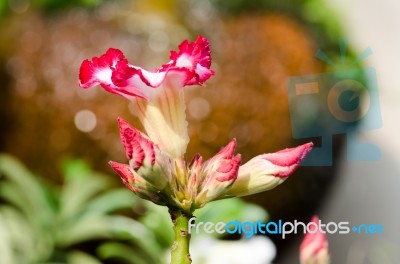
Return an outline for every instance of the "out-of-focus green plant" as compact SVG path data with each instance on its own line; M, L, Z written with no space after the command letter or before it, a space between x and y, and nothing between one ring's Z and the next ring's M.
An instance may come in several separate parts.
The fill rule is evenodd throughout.
M318 47L326 51L337 52L337 41L344 35L343 26L340 22L339 16L335 9L330 6L326 1L320 0L291 0L279 1L257 0L250 1L242 0L222 1L224 0L209 0L223 15L235 15L243 13L256 13L260 14L265 13L273 13L286 14L288 15L307 27L310 35L318 45ZM351 52L348 56L355 56Z
M6 13L8 9L8 5L7 1L1 1L0 4L0 18Z
M106 1L104 0L0 0L0 19L13 12L22 13L26 11L32 7L38 10L45 11L43 12L50 13L56 11L60 11L67 8L76 7L89 8L93 8Z
M104 1L102 0L36 0L32 1L34 5L42 9L47 10L52 10L61 9L67 7L75 6L90 7L96 6L102 3Z
M20 12L32 6L40 10L49 11L62 9L67 7L71 7L78 6L89 8L96 6L105 1L103 0L4 0L0 2L0 10L3 10L4 12L12 10L15 11Z
M0 263L15 264L48 263L67 263L88 264L103 263L104 260L113 259L113 263L117 263L118 259L126 263L161 263L159 258L164 250L151 231L138 221L114 212L118 210L142 205L141 201L135 197L127 190L118 188L110 190L110 181L103 175L91 171L83 161L71 160L65 163L64 170L65 182L61 189L40 181L20 163L11 156L2 154L0 158L0 238ZM83 245L89 242L95 242L94 252L90 254L82 250Z

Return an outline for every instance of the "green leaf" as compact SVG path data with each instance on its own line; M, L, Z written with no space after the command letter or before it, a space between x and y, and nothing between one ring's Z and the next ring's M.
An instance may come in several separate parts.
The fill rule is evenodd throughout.
M174 240L174 234L171 221L170 216L166 207L159 206L145 200L145 202L147 209L146 213L141 217L139 219L147 228L151 230L156 237L160 245L165 248L169 248L172 244Z
M106 217L106 216L99 217L97 216L89 216L83 218L76 222L70 223L67 225L62 226L57 234L57 244L63 247L67 247L79 243L86 241L98 239L102 239L111 238L112 234L112 230L110 222L111 216Z
M4 219L4 216L0 213L0 263L18 264L13 253L12 246L12 238L6 224L6 219Z
M24 166L24 165L11 156L6 154L0 154L0 175L3 174L9 183L2 183L2 187L0 190L2 197L18 206L21 210L27 214L26 217L30 217L34 215L40 216L39 221L44 225L48 225L50 221L54 218L54 212L51 204L47 197L44 189L39 182ZM16 193L19 197L16 197Z
M19 188L14 183L7 181L2 181L0 185L0 197L6 202L17 208L21 211L26 215L30 215L34 212L32 207L30 206L26 206L29 204L29 200L27 200L25 195L21 195L18 191L19 191Z
M137 203L138 199L134 194L127 189L120 188L103 193L95 197L88 203L84 209L84 214L88 214L103 215L113 212L120 209L131 208Z
M135 249L132 247L121 243L111 242L110 242L102 244L97 251L100 257L105 260L111 258L116 259L120 259L127 263L136 264L145 264L149 263L149 259L144 256L143 255L137 248Z
M104 177L99 176L97 177L91 176L87 176L86 172L81 173L77 170L73 171L78 174L70 178L66 183L64 187L61 192L60 203L60 212L61 218L66 218L75 217L86 205L92 197L99 193L108 189L109 187L110 181ZM78 178L80 174L81 178Z
M164 248L160 246L159 242L155 236L146 226L139 222L133 219L127 217L119 216L114 216L111 220L112 224L111 226L115 234L118 238L128 240L139 247L142 251L144 253L153 258L153 261L150 263L158 263L157 258L164 253Z
M85 177L90 177L92 174L90 167L85 161L77 159L68 158L63 160L61 166L65 182L69 182L78 181Z
M69 253L67 258L68 260L68 264L101 264L101 262L99 260L92 256L83 252L79 251L74 251L70 253Z
M6 244L7 248L12 252L17 263L30 263L46 259L53 248L50 236L39 231L33 227L32 223L29 222L25 216L10 206L4 205L0 207L0 224L7 232L0 231L0 236ZM1 263L8 263L6 262L0 262Z

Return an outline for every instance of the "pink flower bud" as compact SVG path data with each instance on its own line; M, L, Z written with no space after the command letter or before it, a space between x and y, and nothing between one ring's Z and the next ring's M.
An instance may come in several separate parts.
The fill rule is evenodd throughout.
M138 170L142 167L145 162L150 166L154 165L155 161L155 148L158 148L150 140L139 131L129 125L126 121L121 118L118 118L118 122L120 133L121 141L126 151L126 155L131 165L134 170Z
M242 196L249 195L265 191L274 188L280 184L299 166L306 155L311 149L313 145L311 142L294 148L290 148L273 153L260 155L255 157L243 165L239 169L238 176L232 187L228 192L227 195L232 196Z
M119 125L121 141L125 149L127 158L128 158L131 169L136 173L137 173L144 179L160 190L164 189L168 184L171 179L172 175L173 160L171 159L164 153L145 135L133 127L123 119L118 118L118 125Z
M330 259L328 249L328 244L327 239L325 234L320 231L322 230L316 230L316 227L319 223L319 218L315 215L310 222L317 224L310 227L315 227L312 232L307 233L304 238L300 246L300 264L330 264Z
M162 193L159 192L157 188L145 180L136 173L129 165L117 163L117 162L110 161L109 163L115 172L120 176L123 183L133 192L140 197L151 201L157 204L166 205L167 200L163 197Z
M239 166L241 161L241 157L240 154L234 156L234 153L236 145L236 141L234 138L228 145L223 148L213 157L204 163L201 173L201 182L200 191L196 198L196 204L202 207L206 203L210 201L218 199L226 193L237 178Z

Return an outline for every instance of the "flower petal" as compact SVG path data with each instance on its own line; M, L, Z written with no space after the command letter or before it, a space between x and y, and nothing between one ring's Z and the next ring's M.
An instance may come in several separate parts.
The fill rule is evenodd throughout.
M242 196L249 195L265 191L273 188L282 183L301 163L307 154L311 149L313 145L311 142L297 147L283 150L282 150L275 153L265 154L257 156L246 163L239 168L238 177L227 194L231 196Z
M211 63L211 54L210 45L207 39L202 36L198 36L197 40L191 43L186 40L182 42L179 46L179 52L171 51L170 59L173 60L168 64L163 66L165 67L168 65L183 68L189 69L192 74L188 74L188 77L185 82L185 85L201 84L211 77L215 73L210 69Z
M180 88L187 85L202 84L215 73L210 69L211 63L211 53L209 43L206 38L199 36L196 41L191 43L186 40L179 45L179 51L171 51L170 62L161 66L160 68L154 71L148 71L140 67L128 64L126 60L119 61L112 72L112 82L116 85L118 92L124 93L130 96L134 96L148 100L152 100L157 88L167 81L173 86Z
M193 160L189 166L188 177L188 182L186 186L186 193L190 194L192 198L196 196L199 188L199 184L201 184L200 179L201 172L202 168L202 157L198 154L196 154Z
M167 72L150 72L143 69L139 67L128 64L127 61L120 61L116 66L112 74L111 78L113 83L118 87L117 89L122 93L135 97L142 98L148 100L152 98L154 93L156 92L155 88L161 85L165 78Z
M236 179L241 159L241 155L239 154L232 159L230 160L225 159L221 161L220 165L217 169L216 171L217 175L215 177L216 180L220 182L224 182L231 181L235 179Z
M330 264L330 259L328 249L328 242L326 236L326 234L322 233L320 229L317 230L313 229L313 233L310 232L306 234L300 246L300 264ZM313 226L316 228L319 224L319 218L315 215L310 222L315 224Z
M91 61L87 60L83 61L80 68L79 78L80 82L79 83L82 88L88 88L99 84L108 91L114 93L115 86L112 81L112 73L116 66L118 62L122 61L126 61L125 57L121 51L117 49L109 48L105 54L99 57L93 57Z

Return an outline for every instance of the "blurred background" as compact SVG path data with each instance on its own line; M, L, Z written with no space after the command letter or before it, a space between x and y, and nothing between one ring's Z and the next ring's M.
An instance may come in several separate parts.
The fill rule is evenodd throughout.
M239 151L244 162L256 155L298 145L311 139L293 140L286 83L289 77L323 73L352 68L375 67L377 74L383 128L361 133L361 139L380 147L381 159L372 162L346 160L346 133L333 136L333 166L302 167L282 185L271 191L240 199L216 202L199 211L199 218L206 221L263 219L308 222L312 215L319 214L323 222L338 221L384 225L384 235L328 236L333 263L398 263L400 242L399 181L398 158L394 151L400 146L396 121L399 113L396 71L397 67L399 36L397 13L400 7L396 2L387 0L387 5L369 1L297 0L275 1L172 0L168 1L122 0L2 0L0 6L0 151L0 264L48 263L164 263L171 241L169 217L166 211L136 198L123 188L119 179L107 165L108 160L125 161L116 123L117 116L125 118L137 127L141 127L126 101L119 96L111 96L99 88L84 90L78 87L78 71L82 60L103 54L109 47L120 48L132 63L151 70L168 61L169 52L185 39L193 40L200 34L206 36L211 44L215 76L203 87L185 88L190 141L186 157L189 161L197 152L208 158L233 137L237 138ZM293 236L283 240L278 236L272 236L262 244L269 253L263 259L245 263L298 263L298 248L303 235ZM212 243L241 243L243 249L247 242L237 237L215 237ZM372 48L374 55L351 65L367 46ZM345 62L342 63L339 41L347 38ZM323 50L334 66L315 57L317 49ZM199 255L196 263L210 263L205 256ZM226 254L232 254L239 250L225 246ZM316 121L324 118L323 114L307 118ZM347 129L355 129L361 122L352 122ZM318 147L321 143L321 138L311 138ZM193 246L205 250L201 241ZM364 75L356 77L368 82Z

